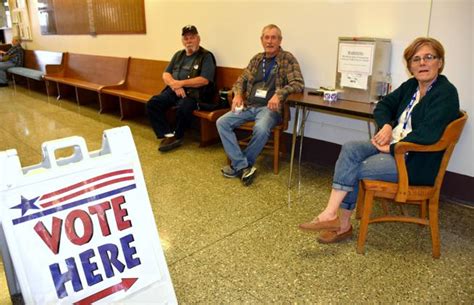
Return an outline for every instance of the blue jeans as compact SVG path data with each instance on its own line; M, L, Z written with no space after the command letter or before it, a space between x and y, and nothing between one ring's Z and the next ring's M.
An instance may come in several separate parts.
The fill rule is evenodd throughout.
M282 118L280 113L269 109L265 106L261 107L251 107L244 109L241 113L228 112L217 120L217 128L225 151L231 162L232 167L237 170L243 169L253 165L267 142L271 133L271 129L281 122ZM236 136L233 130L244 123L250 121L255 121L255 125L252 132L252 137L249 144L244 151L241 150Z
M391 154L379 152L369 141L354 141L343 144L340 154L336 163L332 186L334 189L346 191L348 192L340 207L344 209L351 210L355 209L358 193L358 184L360 179L367 179L380 180L390 182L398 182L398 172L396 167L395 160Z
M7 61L5 62L0 62L0 84L7 84L8 82L7 76L6 72L8 68L16 66L14 65L16 64Z

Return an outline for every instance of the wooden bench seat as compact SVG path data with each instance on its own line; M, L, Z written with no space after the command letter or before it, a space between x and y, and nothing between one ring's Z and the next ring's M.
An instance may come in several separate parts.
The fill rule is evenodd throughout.
M118 97L119 101L121 120L136 114L137 110L132 104L138 102L142 104L137 106L143 110L143 106L152 96L157 94L163 90L166 86L162 78L162 74L168 65L168 61L162 61L134 58L129 59L127 73L125 80L122 84L113 86L106 86L101 89L101 93ZM114 102L104 97L101 101L101 113L114 108Z
M14 87L16 90L17 78L19 76L25 78L27 83L28 89L30 89L30 80L41 81L41 83L44 79L44 76L46 72L46 65L53 64L58 65L62 63L63 53L59 52L46 51L38 50L24 50L24 67L13 67L8 69L8 71L12 76ZM46 92L49 96L49 89L47 84L46 87Z
M122 84L125 80L127 72L128 58L113 57L81 54L69 53L65 53L63 61L61 65L47 65L45 79L56 83L57 89L58 99L61 99L63 93L60 84L68 85L74 87L75 91L76 102L80 105L81 101L78 89L84 89L98 93L99 101L99 105L101 99L100 92L103 87Z

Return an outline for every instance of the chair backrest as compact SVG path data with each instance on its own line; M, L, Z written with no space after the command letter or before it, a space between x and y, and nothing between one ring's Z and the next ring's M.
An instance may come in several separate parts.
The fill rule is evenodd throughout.
M441 138L435 145L437 146L439 145L440 150L445 150L435 182L435 186L438 192L440 191L441 185L443 181L446 169L454 149L461 135L466 122L469 117L465 111L461 110L459 118L451 122L446 128Z

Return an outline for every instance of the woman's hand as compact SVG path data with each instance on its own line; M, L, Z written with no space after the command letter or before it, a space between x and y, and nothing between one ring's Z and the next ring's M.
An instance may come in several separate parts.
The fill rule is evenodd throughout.
M376 143L373 137L371 140L371 142L377 149L378 150L381 152L386 153L390 153L390 144L379 145L377 142Z
M389 145L392 139L392 128L389 124L385 124L374 136L371 140L374 145L382 146L387 145Z

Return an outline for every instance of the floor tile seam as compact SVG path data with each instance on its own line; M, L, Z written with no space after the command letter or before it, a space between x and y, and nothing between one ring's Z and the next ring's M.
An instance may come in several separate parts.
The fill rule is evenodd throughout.
M210 243L194 251L169 264L169 265L173 265L186 259L194 255L199 252L209 248L214 245L221 241L222 241L238 232L242 231L243 229L248 227L263 219L268 217L272 215L276 212L284 208L284 206L279 207L273 210L269 213L259 218L240 227L229 233L218 239L217 239Z
M25 142L17 137L16 135L8 131L7 129L1 128L5 133L9 135L17 141L29 148L29 149L36 150L36 148L31 146L31 145L26 142ZM14 147L10 148L7 149L17 149Z

